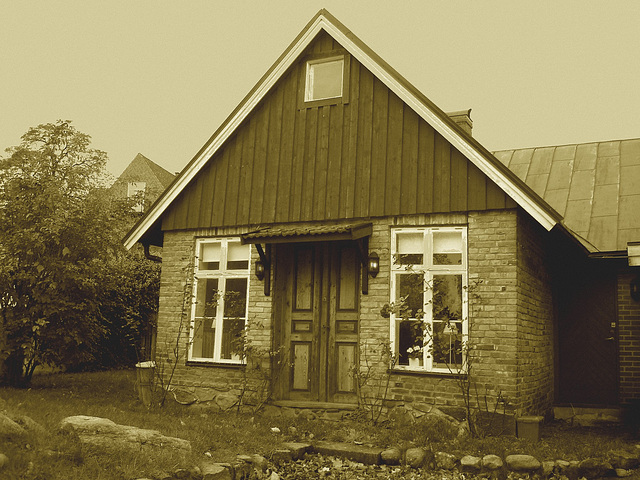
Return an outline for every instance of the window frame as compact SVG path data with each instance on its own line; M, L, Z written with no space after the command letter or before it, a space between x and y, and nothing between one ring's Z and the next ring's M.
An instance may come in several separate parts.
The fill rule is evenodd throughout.
M247 361L243 358L221 358L222 352L222 339L223 335L226 285L228 279L246 279L246 296L244 314L244 328L246 328L248 320L249 299L251 276L251 262L252 250L250 244L246 245L248 252L248 263L246 269L229 269L227 263L229 243L241 243L240 237L208 237L196 239L194 260L193 289L191 306L190 310L187 354L187 362L192 363L235 365L244 365ZM216 307L216 311L214 319L214 341L212 357L199 357L193 355L195 326L196 320L206 318L206 315L197 317L198 291L198 285L201 281L206 286L205 280L218 280L218 293L222 292ZM200 253L204 244L220 243L220 261L218 270L200 269Z
M424 321L430 325L433 333L434 318L432 305L433 295L434 276L441 275L461 275L461 314L462 346L468 341L469 318L468 295L468 251L467 226L443 226L441 227L400 227L391 229L391 247L390 298L391 302L395 302L399 295L398 275L408 271L421 272L426 286L424 291L423 300ZM435 232L445 233L452 232L460 232L462 243L462 256L460 265L437 265L433 263L434 251L433 237ZM461 364L453 364L448 367L442 367L434 366L434 358L430 352L432 340L428 339L423 346L422 359L423 365L400 365L396 362L393 369L401 371L449 374L465 373L467 366L464 349ZM422 263L402 264L396 262L395 257L397 253L397 233L410 234L422 234ZM390 332L391 350L397 357L399 347L396 343L396 327L397 319L395 314L391 313L390 318Z
M304 65L301 69L301 85L299 99L299 108L302 109L330 105L347 104L349 100L350 76L350 64L351 56L344 50L335 50L324 54L310 55L304 58ZM340 96L317 99L309 98L309 78L312 65L331 62L337 60L343 60L342 79L342 92Z

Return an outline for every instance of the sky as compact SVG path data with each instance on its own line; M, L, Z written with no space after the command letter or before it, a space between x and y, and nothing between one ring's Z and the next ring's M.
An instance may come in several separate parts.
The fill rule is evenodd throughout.
M30 126L70 119L77 129L92 136L92 147L108 152L108 170L117 177L139 152L173 173L185 166L318 11L325 8L445 112L472 108L473 136L490 150L579 143L640 137L640 1L525 1L514 0L422 1L290 0L253 1L75 0L0 0L0 156L6 148L17 144Z

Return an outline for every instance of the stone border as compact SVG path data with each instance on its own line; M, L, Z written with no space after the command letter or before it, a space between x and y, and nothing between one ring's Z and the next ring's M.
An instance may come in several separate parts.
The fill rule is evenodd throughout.
M306 454L316 454L341 458L368 465L403 465L414 469L459 471L463 473L496 479L506 478L510 473L529 475L535 475L539 478L549 478L553 476L564 476L571 480L582 478L592 479L608 476L627 477L634 474L634 470L640 466L640 445L636 446L636 455L622 451L609 453L609 462L590 458L579 461L558 460L541 462L533 456L520 454L510 455L503 459L496 455L487 455L480 457L468 455L461 457L445 452L434 452L420 447L407 449L404 453L397 447L385 449L345 443L331 442L300 443L290 442L282 444L281 448L273 452L269 461L261 455L238 455L235 463L225 463L203 462L200 466L187 470L181 469L170 475L165 476L162 480L243 480L251 478L262 478L268 480L279 480L277 468L287 463L304 459Z

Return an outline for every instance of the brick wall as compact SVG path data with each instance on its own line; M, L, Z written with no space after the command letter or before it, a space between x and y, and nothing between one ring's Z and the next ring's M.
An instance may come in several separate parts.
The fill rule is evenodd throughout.
M372 353L380 344L389 342L389 319L381 316L380 308L390 300L390 234L392 226L425 226L468 225L469 296L470 342L474 347L472 354L472 374L482 401L487 394L490 405L501 395L510 402L510 408L522 413L540 412L547 408L552 394L552 358L550 297L545 281L542 245L543 232L529 219L519 220L524 215L515 209L464 214L406 216L373 220L373 234L370 239L370 250L377 252L380 258L380 274L375 278L369 278L369 295L362 295L360 308L361 368L368 360L383 378L387 371L387 365L379 354ZM165 234L158 328L158 357L162 356L163 346L167 341L175 343L182 311L185 283L189 273L196 236L234 234L238 232L220 230L204 232L169 232ZM458 382L448 374L395 373L391 374L387 398L392 402L419 402L453 406L464 406ZM185 329L173 383L194 389L238 390L243 380L243 367L187 366L185 351L188 336ZM250 339L253 345L267 350L272 348L272 296L264 297L263 284L251 274L248 316ZM524 322L521 329L518 323L519 315ZM253 262L258 257L253 248ZM186 314L183 318L185 327L188 320Z
M623 271L618 275L617 290L618 316L619 355L620 373L620 400L623 404L635 399L640 399L640 303L633 300L630 295L630 283L639 273Z
M245 375L251 375L251 370L244 366L231 365L219 366L191 363L187 365L188 330L190 309L190 285L186 281L193 276L193 259L196 236L220 236L237 232L220 230L204 232L186 231L166 232L164 237L163 258L159 305L156 353L156 360L159 368L163 368L166 379L174 365L175 369L171 383L201 393L207 391L239 393L242 387L248 385L250 389L255 388L256 377L247 381ZM263 283L258 281L254 275L250 275L247 337L253 347L268 351L271 347L271 297L264 296ZM258 256L257 251L252 249L252 266ZM178 347L177 362L175 352Z
M515 210L470 213L469 218L468 243L470 292L469 297L470 334L469 341L473 348L470 353L472 377L479 386L479 392L488 394L490 400L496 401L499 394L511 405L517 405L516 377L517 371L517 243L516 238L517 214Z
M518 268L517 285L519 322L517 340L517 357L518 361L517 388L520 412L526 414L545 414L552 408L554 397L554 345L553 341L554 323L554 312L548 258L548 233L534 220L523 212L518 218Z
M475 347L472 352L472 375L482 402L487 395L490 404L494 403L500 392L509 400L516 401L517 302L517 244L516 239L517 217L516 211L493 211L464 214L401 217L374 221L374 233L370 241L370 248L380 254L381 274L375 279L370 280L370 296L363 296L361 302L361 337L374 344L389 339L389 320L381 317L379 308L389 300L390 291L388 274L390 266L390 228L398 226L468 225L469 294L470 342ZM395 373L391 375L388 399L392 402L419 402L461 407L464 403L458 381L450 375L433 373ZM360 355L366 355L364 341Z

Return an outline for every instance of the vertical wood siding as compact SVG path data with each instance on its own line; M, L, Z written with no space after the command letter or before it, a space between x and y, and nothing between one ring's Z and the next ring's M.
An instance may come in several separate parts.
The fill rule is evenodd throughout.
M350 60L349 103L300 109L298 100L304 93L304 60L293 66L169 208L163 218L163 230L371 217L418 213L441 213L510 208L517 206L504 192L355 59ZM322 33L309 48L308 54L322 53L341 48L331 37Z

